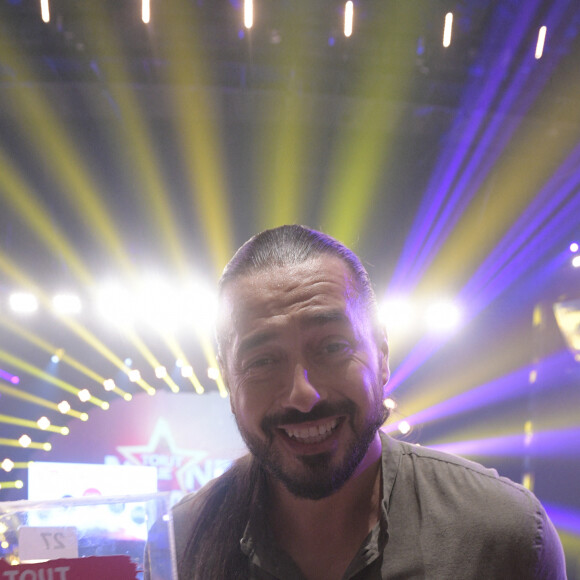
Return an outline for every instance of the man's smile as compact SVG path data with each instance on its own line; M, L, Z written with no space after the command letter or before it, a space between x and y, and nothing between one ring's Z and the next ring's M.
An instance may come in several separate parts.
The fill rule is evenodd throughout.
M279 429L286 433L287 436L292 439L301 443L310 444L319 443L327 439L335 430L339 422L339 418L335 417L328 420L318 422L314 424L280 426Z

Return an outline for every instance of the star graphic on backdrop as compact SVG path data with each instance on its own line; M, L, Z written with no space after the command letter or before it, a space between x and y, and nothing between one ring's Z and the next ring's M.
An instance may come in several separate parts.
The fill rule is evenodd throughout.
M183 481L183 475L186 470L202 461L208 455L208 451L187 449L178 447L172 435L169 423L161 417L157 422L148 443L144 445L118 446L117 451L125 458L128 463L136 465L151 465L147 460L148 456L162 457L170 460L170 465L157 465L158 468L166 469L171 468L172 478L176 480L180 488L184 490Z

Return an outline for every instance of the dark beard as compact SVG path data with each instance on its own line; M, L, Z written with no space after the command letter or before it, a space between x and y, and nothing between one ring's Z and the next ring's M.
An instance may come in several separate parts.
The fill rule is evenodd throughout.
M330 496L344 485L350 478L366 454L378 430L388 417L388 411L380 400L360 433L354 432L352 441L341 464L335 466L331 466L332 454L327 452L319 454L298 456L302 463L307 468L305 474L297 475L287 471L282 463L271 448L277 426L290 423L297 424L338 415L345 415L352 428L355 424L356 406L350 399L334 404L322 401L310 412L305 414L293 409L274 416L265 417L260 424L261 429L269 438L265 441L248 433L238 424L240 432L250 451L272 476L276 477L292 494L299 498L317 500Z

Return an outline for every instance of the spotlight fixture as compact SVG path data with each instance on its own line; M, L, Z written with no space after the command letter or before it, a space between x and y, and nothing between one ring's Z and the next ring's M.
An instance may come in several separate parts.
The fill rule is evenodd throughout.
M23 447L25 448L29 447L32 442L31 438L28 435L24 434L18 439L19 444Z
M141 379L141 375L140 371L136 369L133 369L129 371L128 376L130 381L133 382L137 382Z
M43 22L45 23L49 23L50 21L50 11L49 0L42 0L40 1L41 9L41 17Z
M182 377L187 378L189 378L193 376L193 370L192 366L188 365L184 365L181 369L181 373Z
M450 12L446 14L445 19L443 39L443 47L448 48L451 43L452 32L453 18L453 13Z
M345 3L344 22L344 36L348 38L352 35L353 30L354 10L354 3L350 0Z
M37 422L38 427L43 430L45 430L49 428L51 424L50 420L45 416L39 418Z
M155 375L158 379L162 379L166 377L167 375L167 370L165 366L157 366L155 369Z
M57 406L59 411L63 414L64 414L68 413L71 409L71 408L70 404L66 401L61 401Z
M78 396L79 398L82 402L86 402L90 400L91 399L91 395L88 389L83 389L78 392Z
M244 0L244 27L247 29L251 29L253 26L254 17L254 13L253 0Z
M8 458L5 458L0 465L0 466L5 472L9 472L13 469L15 465L13 461Z
M209 367L207 373L209 379L216 381L219 377L219 369L215 367Z
M385 399L383 404L387 409L394 410L396 407L397 406L395 401L391 398L386 398L388 399Z
M547 30L547 26L543 26L539 29L537 43L535 53L535 59L537 60L541 59L543 54L546 36Z
M405 435L409 433L411 429L411 425L406 421L405 420L400 422L398 428L401 434Z
M9 296L9 306L14 312L26 314L32 313L38 311L38 300L33 294L26 292L15 292Z
M111 391L115 389L116 387L115 381L114 380L109 378L103 381L103 386L106 391Z
M428 329L434 333L446 333L455 329L459 326L460 318L460 310L457 305L450 301L441 301L430 305L425 314L425 319Z

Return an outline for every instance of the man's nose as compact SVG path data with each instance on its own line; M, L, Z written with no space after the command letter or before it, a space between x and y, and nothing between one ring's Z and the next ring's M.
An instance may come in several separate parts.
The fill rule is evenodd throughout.
M310 412L321 398L319 391L309 381L307 369L298 362L295 367L291 388L284 406L288 408L293 408L305 413Z

